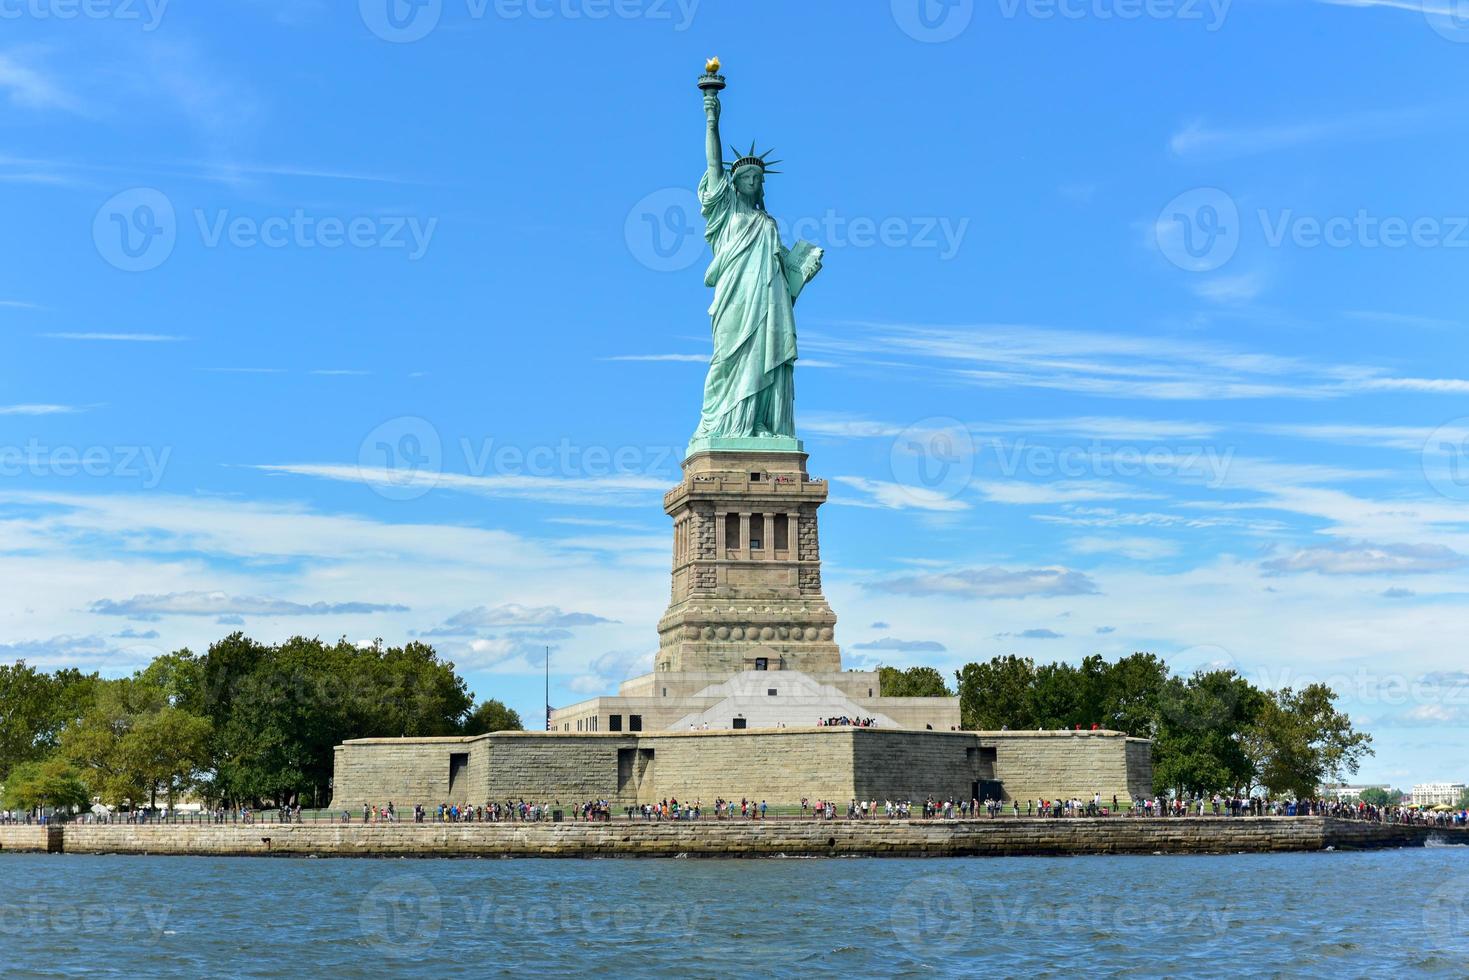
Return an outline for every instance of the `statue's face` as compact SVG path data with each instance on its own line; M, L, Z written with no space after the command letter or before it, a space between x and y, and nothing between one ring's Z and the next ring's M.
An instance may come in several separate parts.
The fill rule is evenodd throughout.
M741 167L741 171L734 177L736 189L744 196L750 198L757 197L763 189L764 174L758 167L752 166Z

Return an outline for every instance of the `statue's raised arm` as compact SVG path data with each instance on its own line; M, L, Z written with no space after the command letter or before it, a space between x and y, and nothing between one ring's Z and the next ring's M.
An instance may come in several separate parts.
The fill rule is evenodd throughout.
M704 91L704 104L706 115L706 149L707 169L710 185L713 186L723 174L723 151L720 133L720 121L721 105L718 92L712 89Z

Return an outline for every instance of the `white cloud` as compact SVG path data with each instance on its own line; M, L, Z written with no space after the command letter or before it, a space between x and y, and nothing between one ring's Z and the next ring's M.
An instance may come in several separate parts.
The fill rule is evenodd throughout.
M386 612L407 612L409 607L397 604L368 603L357 601L303 603L264 596L238 596L219 591L209 592L196 591L161 595L139 595L123 600L100 599L90 605L89 610L98 615L121 616L137 619L156 619L163 616L209 616L242 615L279 617L343 615Z
M136 343L169 343L185 341L185 337L171 335L144 333L71 332L42 334L44 338L73 341L90 341Z
M1059 566L1016 570L997 567L967 569L891 579L871 583L868 587L876 591L897 595L928 596L944 595L980 599L1015 599L1034 596L1092 595L1100 591L1096 583L1082 572Z
M445 489L487 496L534 500L553 503L577 503L601 506L646 506L657 501L668 488L667 481L651 476L632 474L591 477L560 477L517 475L476 476L423 470L403 476L383 469L339 464L267 464L250 467L266 472L305 476L402 490L406 488Z
M1449 571L1463 567L1469 559L1447 547L1431 544L1375 544L1367 542L1344 542L1332 545L1299 549L1288 556L1264 562L1261 567L1271 574L1314 572L1325 575L1421 574Z
M74 406L50 404L21 404L17 405L0 405L0 416L12 415L17 416L42 416L58 414L71 414L84 411L84 409Z
M1360 113L1347 116L1232 128L1212 127L1201 121L1190 123L1170 137L1169 149L1179 157L1237 157L1320 143L1379 138L1414 131L1435 121L1437 114L1421 105L1403 109Z
M54 79L35 68L22 63L12 54L0 53L0 91L6 94L13 105L28 109L56 109L75 111L79 110L79 103L59 86Z
M904 510L910 509L943 512L955 512L969 509L969 504L943 492L889 481L881 481L852 476L836 476L833 481L850 487L868 495L868 500L855 500L847 498L839 498L833 502L879 507L887 509Z
M1115 554L1138 561L1150 561L1177 556L1182 549L1178 543L1158 538L1085 536L1071 540L1067 545L1074 551L1081 554Z

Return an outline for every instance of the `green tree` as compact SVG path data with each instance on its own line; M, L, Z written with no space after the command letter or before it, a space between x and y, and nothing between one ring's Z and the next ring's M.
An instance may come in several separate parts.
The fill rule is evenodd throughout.
M1156 732L1161 694L1170 674L1166 664L1151 653L1135 653L1111 665L1107 670L1104 683L1098 696L1099 720L1103 727L1141 737L1150 737Z
M59 757L41 761L26 762L14 768L4 784L3 804L9 810L29 811L49 807L65 810L84 810L90 805L91 798L87 787L78 771Z
M1459 810L1469 810L1469 789L1466 789L1461 795L1456 805Z
M1030 713L1037 727L1045 729L1069 729L1079 725L1087 728L1096 717L1096 709L1093 695L1097 676L1097 663L1089 663L1086 671L1064 663L1041 664L1035 671L1030 693L1031 704Z
M1402 799L1401 791L1383 789L1378 787L1368 787L1359 794L1360 799L1365 803L1379 807L1394 805Z
M1252 784L1256 771L1248 750L1248 737L1264 703L1264 695L1232 670L1199 671L1188 678L1171 677L1160 687L1154 733L1154 782L1157 792L1171 791L1179 795L1244 790Z
M214 727L210 749L212 772L205 791L211 799L288 804L308 795L318 806L327 797L337 743L355 738L448 736L460 733L474 701L451 663L440 661L432 647L416 642L400 647L386 647L380 642L362 648L343 639L329 645L316 638L293 638L280 645L264 646L236 633L208 649L197 670L206 713Z
M101 682L92 707L62 734L60 751L69 763L80 769L98 797L109 803L156 804L160 792L172 801L195 782L197 772L207 764L209 721L170 704L167 692L149 681L145 670L131 678Z
M1324 684L1312 684L1298 692L1288 688L1267 695L1248 738L1249 750L1261 783L1273 793L1302 798L1314 797L1323 783L1340 780L1357 772L1363 759L1373 754L1371 735L1355 731L1348 716L1335 708L1336 694Z
M914 667L903 669L887 666L878 667L880 678L880 694L886 697L953 697L952 693L945 684L943 676L938 670L930 667Z
M1030 659L1007 655L982 663L971 663L955 673L960 700L962 727L969 730L1031 729L1036 725L1030 693L1037 669Z
M488 699L475 708L464 724L463 732L467 735L478 735L501 731L523 731L522 721L517 712L495 699Z
M62 670L49 674L38 671L21 661L14 664L0 664L0 781L16 766L29 761L39 761L55 750L62 727L80 717L90 704L98 679L95 674L85 675L73 669Z

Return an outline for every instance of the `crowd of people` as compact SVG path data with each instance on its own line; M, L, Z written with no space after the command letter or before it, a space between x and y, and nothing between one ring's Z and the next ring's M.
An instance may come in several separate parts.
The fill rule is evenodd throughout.
M846 716L838 716L817 720L817 727L848 727L869 728L876 727L876 718L853 718Z

